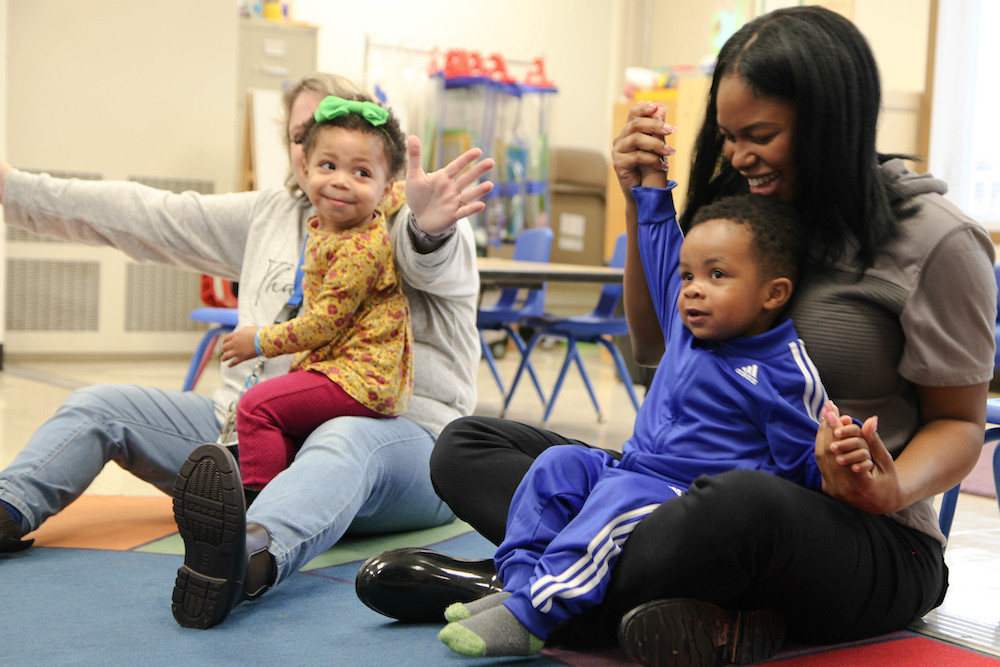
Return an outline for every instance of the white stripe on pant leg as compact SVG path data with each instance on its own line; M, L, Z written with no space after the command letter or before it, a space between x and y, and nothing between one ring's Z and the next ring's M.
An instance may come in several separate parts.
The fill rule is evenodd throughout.
M660 503L638 508L625 513L616 517L606 524L595 536L587 546L587 556L582 557L562 573L558 575L546 575L538 579L531 587L532 593L540 587L551 581L562 581L574 575L580 569L593 559L593 555L599 544L603 543L618 525L631 520L637 520L651 513Z
M620 544L627 538L639 521L658 507L660 502L632 510L614 518L603 527L587 546L587 553L558 575L546 575L538 579L531 585L532 605L544 612L551 607L551 597L567 589L575 594L560 594L561 597L573 597L594 588L608 571L608 560L621 552Z
M593 564L571 581L559 584L552 584L532 599L532 604L542 612L548 612L551 608L553 598L558 596L564 599L570 599L587 593L600 583L608 572L610 559L620 554L622 544L631 532L635 525L634 523L615 533L618 538L613 540L599 562ZM581 583L582 579L586 576L590 577Z

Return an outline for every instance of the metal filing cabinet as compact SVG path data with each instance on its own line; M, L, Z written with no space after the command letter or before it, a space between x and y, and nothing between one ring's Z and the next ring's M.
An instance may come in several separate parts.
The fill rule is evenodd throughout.
M286 83L296 80L304 74L315 70L317 61L317 27L308 25L288 24L252 19L241 19L238 44L238 104L241 109L245 101L246 91L251 88L281 90Z

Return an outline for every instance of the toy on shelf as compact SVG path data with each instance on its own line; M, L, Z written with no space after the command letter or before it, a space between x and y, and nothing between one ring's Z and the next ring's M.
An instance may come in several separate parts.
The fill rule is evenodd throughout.
M521 85L521 118L520 127L521 135L526 143L526 158L525 227L548 226L550 213L549 178L549 154L548 137L552 106L557 90L552 81L547 78L543 58L536 58L524 81ZM514 229L514 237L519 230Z
M480 252L514 240L523 229L548 225L550 215L548 133L556 87L546 75L544 60L508 61L499 52L483 56L480 52L463 49L424 49L396 44L381 44L366 38L365 84L406 120L407 131L420 136L424 146L424 169L439 169L472 147L480 147L497 165L486 177L495 182L495 189L483 198L486 208L471 218ZM520 82L511 71L512 64L526 71Z
M485 199L486 207L474 220L477 242L481 249L514 240L523 229L547 225L549 212L548 169L548 130L552 101L557 88L546 78L543 59L535 58L523 82L516 81L510 74L506 60L497 52L484 59L479 53L455 49L445 53L443 69L437 74L442 78L440 116L433 168L439 168L471 146L478 146L497 163L490 176L496 187Z

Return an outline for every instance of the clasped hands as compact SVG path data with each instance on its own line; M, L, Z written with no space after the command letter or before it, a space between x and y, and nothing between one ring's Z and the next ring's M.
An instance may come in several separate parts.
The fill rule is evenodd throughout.
M892 456L885 447L877 431L878 416L869 417L860 427L848 415L841 415L836 405L828 400L821 410L821 420L815 444L815 457L822 476L822 489L824 493L870 513L885 513L885 508L897 494L899 482Z

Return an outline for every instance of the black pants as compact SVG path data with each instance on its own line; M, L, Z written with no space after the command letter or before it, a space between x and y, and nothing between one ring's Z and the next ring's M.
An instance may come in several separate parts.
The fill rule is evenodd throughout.
M562 636L568 644L587 636L590 644L611 641L620 616L645 601L671 597L692 597L733 608L767 608L785 613L790 640L825 643L859 639L902 629L942 602L947 586L947 572L940 543L883 515L870 514L774 475L752 471L736 471L697 479L686 495L666 503L642 521L629 538L615 567L604 603L573 621ZM588 445L544 430L511 421L485 417L466 417L450 424L439 437L431 459L431 475L436 490L457 515L494 543L502 541L509 502L522 476L539 453L551 445Z

